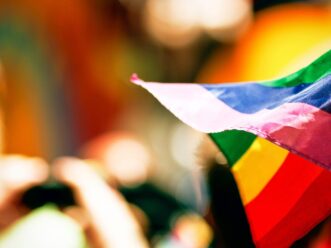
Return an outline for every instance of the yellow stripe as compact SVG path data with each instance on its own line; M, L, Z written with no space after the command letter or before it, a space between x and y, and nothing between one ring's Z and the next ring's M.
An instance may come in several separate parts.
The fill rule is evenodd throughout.
M245 205L255 198L262 190L282 165L288 154L288 151L264 139L258 137L253 143L247 151L238 161L232 168L233 173L235 178L237 182L243 203Z

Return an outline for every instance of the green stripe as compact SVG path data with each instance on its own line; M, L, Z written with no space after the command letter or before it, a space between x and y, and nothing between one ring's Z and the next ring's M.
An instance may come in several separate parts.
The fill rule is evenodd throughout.
M295 86L299 84L306 83L313 83L326 76L331 74L331 50L330 50L324 54L312 63L306 67L288 76L278 79L259 83L266 86L279 87L286 87Z
M312 63L306 67L286 77L275 80L262 82L261 84L266 86L275 87L289 87L298 85L304 83L313 83L326 76L331 74L331 50L330 50ZM230 130L219 133L215 133L209 134L210 136L225 156L227 158L229 166L232 167L242 156L252 144L256 137L255 135L243 131L235 130Z
M236 130L229 130L223 132L217 133L213 133L209 134L212 139L225 156L227 159L229 166L232 167L240 158L247 150L251 145L255 139L256 137L255 135L244 131Z

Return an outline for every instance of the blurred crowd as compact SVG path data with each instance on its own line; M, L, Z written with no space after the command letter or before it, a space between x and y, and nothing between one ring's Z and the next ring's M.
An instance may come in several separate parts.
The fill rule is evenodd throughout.
M243 0L72 0L68 1L36 0L1 0L0 6L0 248L43 247L164 247L187 248L222 247L254 247L245 215L234 179L226 165L226 160L208 137L180 123L144 91L129 82L130 75L137 72L141 78L150 81L187 82L228 82L272 79L294 71L310 62L331 47L331 5L329 1ZM330 217L292 247L331 248L331 223Z

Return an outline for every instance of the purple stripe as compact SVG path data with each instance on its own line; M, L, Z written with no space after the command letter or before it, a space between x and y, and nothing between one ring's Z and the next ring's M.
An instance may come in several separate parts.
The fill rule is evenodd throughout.
M139 79L133 78L133 82L143 87L153 94L158 100L181 120L196 129L206 133L219 132L231 129L245 130L267 139L281 146L331 170L331 158L330 154L331 140L331 115L313 106L303 103L286 103L271 110L264 109L253 114L244 114L233 109L223 102L219 100L204 88L196 84L172 84L146 83Z
M328 169L331 170L331 115L326 112L320 110L313 113L312 121L306 123L302 125L302 129L295 128L284 125L280 130L270 133L268 139L275 143L277 143L273 141L279 141L281 146L310 160L315 163L319 164Z

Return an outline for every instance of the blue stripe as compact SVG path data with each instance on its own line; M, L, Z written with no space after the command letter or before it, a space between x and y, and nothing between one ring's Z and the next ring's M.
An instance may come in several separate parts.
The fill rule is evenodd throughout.
M301 84L291 87L271 87L256 83L232 84L206 84L200 85L209 91L219 99L234 109L240 112L250 114L257 112L263 109L273 109L285 103L297 103L295 102L305 103L321 109L331 114L331 74L330 74L312 84L306 84L308 83Z

